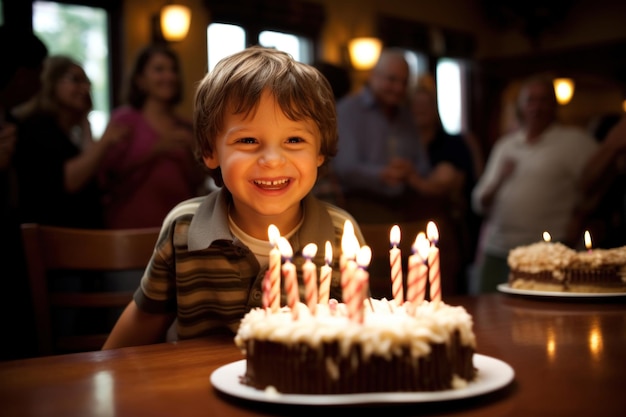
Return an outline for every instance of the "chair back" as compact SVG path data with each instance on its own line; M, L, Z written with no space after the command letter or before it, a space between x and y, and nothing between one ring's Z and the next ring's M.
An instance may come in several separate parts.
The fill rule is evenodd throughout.
M116 290L111 286L99 284L104 290L87 292L74 289L53 288L50 281L52 274L56 272L75 274L86 280L114 278L117 272L145 269L151 257L158 239L160 228L105 230L78 229L40 225L30 223L21 225L22 239L26 260L35 320L37 328L38 349L39 355L95 350L100 349L112 327L94 334L85 331L80 334L58 335L53 326L53 309L68 309L75 308L84 311L94 309L123 309L132 298L133 290Z

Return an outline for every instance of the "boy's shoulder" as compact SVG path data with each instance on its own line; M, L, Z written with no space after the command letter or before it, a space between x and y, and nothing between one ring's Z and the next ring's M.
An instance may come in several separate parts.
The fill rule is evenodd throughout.
M184 216L193 216L197 212L198 208L203 201L209 197L206 195L185 200L179 203L173 208L170 211L163 222L164 226L170 224L177 219Z
M349 220L353 225L358 238L362 239L362 234L359 226L356 220L348 211L329 202L321 200L318 200L322 206L326 209L331 219L334 228L342 232L346 221Z

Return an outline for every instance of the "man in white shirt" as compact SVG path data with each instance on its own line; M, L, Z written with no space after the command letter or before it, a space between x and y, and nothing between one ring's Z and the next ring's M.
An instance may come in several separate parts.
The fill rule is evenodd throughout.
M518 100L518 109L522 125L521 129L505 136L496 142L487 162L485 171L472 192L472 208L484 217L484 221L476 274L480 292L496 291L497 284L507 282L509 269L507 263L508 252L515 247L532 243L541 240L544 231L550 232L553 241L559 241L571 245L571 236L567 236L568 226L581 195L578 182L587 161L597 148L597 142L582 129L559 124L557 118L557 105L551 78L535 77L528 80L522 87Z

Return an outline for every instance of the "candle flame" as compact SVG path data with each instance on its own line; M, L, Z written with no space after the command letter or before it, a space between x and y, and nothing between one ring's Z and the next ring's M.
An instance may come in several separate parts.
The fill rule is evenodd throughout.
M545 231L543 233L543 238L545 242L550 242L551 240L551 234L550 236L549 232Z
M289 242L285 237L281 236L278 239L277 243L282 257L286 259L291 259L293 256L293 250Z
M333 257L333 249L332 245L330 241L326 241L325 246L325 260L326 264L331 265Z
M413 251L419 255L423 260L427 260L430 244L430 243L426 236L425 232L419 232L417 236L413 245Z
M587 249L591 249L592 245L592 242L590 233L587 229L584 234L584 238L585 246Z
M399 244L401 237L401 233L400 229L398 225L394 225L391 229L390 234L390 242L393 247L395 247Z
M371 260L372 254L371 248L369 246L365 245L359 249L356 258L357 263L360 267L364 268L368 267Z
M429 241L433 242L437 242L439 238L439 233L436 225L433 221L429 221L427 225L427 236Z
M354 231L354 227L350 220L345 220L341 243L342 252L350 259L354 258L359 249L359 243Z
M268 228L268 236L269 240L272 245L272 246L276 246L278 242L280 235L279 229L274 224L270 224Z
M314 258L317 252L317 245L314 243L308 243L303 249L302 253L305 258L312 259Z

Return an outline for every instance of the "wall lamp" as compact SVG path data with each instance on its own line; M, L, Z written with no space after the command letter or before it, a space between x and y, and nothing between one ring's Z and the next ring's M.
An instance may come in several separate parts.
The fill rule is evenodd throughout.
M573 79L569 78L554 78L553 82L555 93L557 100L560 105L565 105L569 103L573 97L575 86Z
M155 34L155 38L169 42L175 42L182 41L186 37L189 30L191 17L191 11L189 7L179 4L167 4L162 7L158 15L153 18L153 25L158 26L152 29Z
M358 38L355 38L349 41L348 48L351 63L354 68L358 70L369 70L375 65L379 57L382 47L382 43L379 39L372 37L362 37Z

